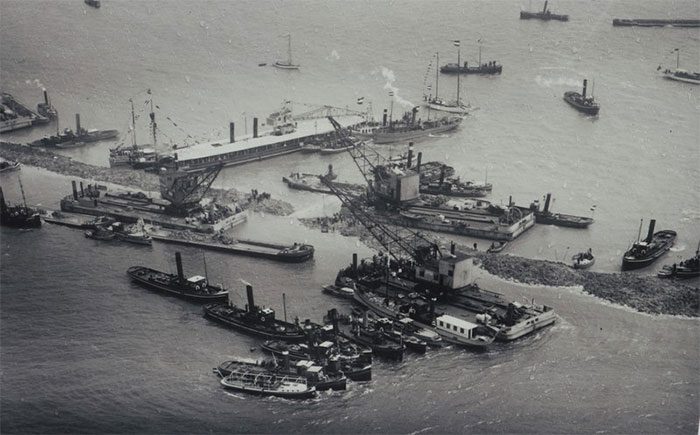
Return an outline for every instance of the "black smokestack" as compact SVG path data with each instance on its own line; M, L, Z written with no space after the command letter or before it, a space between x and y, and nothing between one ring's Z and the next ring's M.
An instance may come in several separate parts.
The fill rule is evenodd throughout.
M82 180L80 183L80 196L83 197L85 196L84 192L84 188Z
M74 201L78 199L78 196L76 182L77 181L73 180L71 181L72 185L72 189Z
M455 254L456 244L453 242L451 242L450 249L450 253L454 255Z
M413 157L413 142L409 142L408 156L407 159L407 168L411 168Z
M81 128L80 121L80 115L78 114L75 115L76 123L76 133L79 133Z
M418 107L416 106L417 107L413 107L412 112L412 119L411 124L415 124L416 120L416 115L418 111Z
M357 253L353 253L352 260L352 264L353 278L356 279L357 279L357 272L358 258Z
M650 243L652 240L654 232L655 226L655 219L651 219L649 225L648 234L646 240L647 243Z
M387 126L387 109L384 109L383 114L383 119L382 124L383 126Z
M436 299L431 297L429 301L430 317L430 318L432 321L435 315L435 303Z
M283 360L283 368L285 371L289 371L290 367L290 358L289 351L286 351L286 350L282 352Z
M584 98L586 97L587 85L587 80L585 79L583 80L583 84L582 97Z
M422 158L422 152L420 152L417 154L417 158L415 171L420 174L420 170Z
M178 279L179 282L182 283L184 282L184 274L182 265L181 254L178 252L176 252L175 255L177 271Z
M230 143L234 143L235 141L235 124L234 122L230 122L229 131L230 129Z
M43 89L43 94L45 103L48 107L49 103L47 91L46 89Z
M259 118L255 117L253 119L253 137L256 138L258 137L258 119Z
M0 189L0 209L2 209L4 211L6 208L7 207L4 199L4 195L1 186Z
M444 181L445 175L445 170L446 172L445 165L442 165L440 171L440 185L442 185Z
M248 304L248 311L252 313L255 309L254 299L253 292L253 288L250 284L246 284L246 288Z
M543 210L545 213L549 211L549 207L551 199L551 193L547 193L544 208L544 210Z

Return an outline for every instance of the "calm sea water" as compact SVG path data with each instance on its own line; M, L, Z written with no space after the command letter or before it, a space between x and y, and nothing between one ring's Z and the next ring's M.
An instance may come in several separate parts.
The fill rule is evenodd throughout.
M525 204L552 191L555 210L586 215L594 204L596 223L585 231L537 226L509 247L509 253L556 260L592 246L598 257L597 271L617 271L621 254L636 236L640 219L657 218L657 227L678 230L678 243L666 260L691 256L700 237L700 200L696 185L700 170L698 87L660 79L655 67L675 64L672 48L681 48L681 66L699 70L698 29L612 28L612 17L699 17L697 2L560 1L550 8L572 16L568 24L517 20L519 9L530 5L516 2L264 2L104 1L97 11L77 1L0 2L0 77L2 89L33 105L40 100L43 86L61 112L60 126L70 126L77 111L88 128L117 128L127 137L131 96L143 118L136 135L145 141L145 89L153 89L164 143L180 144L228 137L228 121L235 121L238 134L250 133L253 115L263 118L288 98L300 113L316 103L355 107L358 96L372 101L376 114L389 105L388 89L399 95L393 111L400 111L401 101L419 103L427 64L436 50L445 62L456 56L451 40L461 39L463 59L476 61L478 38L483 42L483 60L496 59L505 66L501 77L465 77L463 95L478 109L456 133L415 144L426 160L445 159L466 177L495 183L492 200ZM685 432L698 431L698 321L638 314L571 290L521 287L484 277L479 282L518 300L533 299L554 306L561 318L556 327L481 355L447 349L396 365L376 363L374 381L303 403L225 394L209 370L224 358L249 352L258 342L206 322L199 306L145 291L129 283L124 271L135 263L170 270L175 249L158 245L148 248L99 244L67 228L47 226L35 231L0 230L1 431L6 432L292 432ZM310 264L288 265L211 253L206 259L209 276L242 292L241 278L254 283L257 299L282 313L281 293L287 293L288 315L319 320L328 308L345 304L319 293L353 252L370 253L358 240L306 230L294 218L337 211L335 198L288 191L279 179L291 171L320 172L331 162L343 180L361 180L349 157L295 155L223 170L214 186L265 190L296 205L294 217L253 216L236 234L258 239L313 242L318 252ZM26 167L21 178L30 203L53 207L69 189L69 179ZM560 100L564 91L579 88L583 77L595 82L595 95L603 107L597 119L581 116ZM294 57L303 67L294 73L256 65L286 57L286 32L293 34ZM78 160L107 166L108 142L65 153ZM186 273L203 273L202 253L184 249ZM29 141L53 131L51 126L6 136L9 140ZM0 176L7 197L20 198L16 174ZM440 92L454 92L455 78L443 77ZM400 153L406 144L383 148L388 153Z

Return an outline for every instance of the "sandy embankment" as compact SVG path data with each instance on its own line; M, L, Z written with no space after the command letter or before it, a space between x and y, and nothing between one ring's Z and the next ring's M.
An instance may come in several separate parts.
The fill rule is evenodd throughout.
M95 166L72 160L71 158L56 154L46 150L7 142L0 142L0 157L8 160L17 161L25 165L43 168L53 172L68 176L72 176L91 181L111 183L143 191L159 192L159 181L157 175L128 168L108 168ZM237 202L242 208L277 215L289 215L294 211L291 204L274 198L254 199L250 193L243 193L233 189L220 189L210 188L207 197L215 197L221 202L227 204ZM65 192L61 191L56 193L62 196Z

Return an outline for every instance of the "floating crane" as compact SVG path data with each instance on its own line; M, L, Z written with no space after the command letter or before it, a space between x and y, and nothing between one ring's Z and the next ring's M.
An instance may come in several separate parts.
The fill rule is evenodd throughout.
M166 208L166 213L178 216L189 216L193 210L199 207L199 203L205 195L220 172L224 165L220 164L219 165L193 171L185 171L181 170L176 167L169 168L160 174L160 189L161 197L170 203Z

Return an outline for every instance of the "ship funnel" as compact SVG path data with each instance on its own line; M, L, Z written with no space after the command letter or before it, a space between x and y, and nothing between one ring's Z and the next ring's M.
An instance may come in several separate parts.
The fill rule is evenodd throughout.
M551 198L551 193L547 193L545 203L543 212L546 213L550 210L549 209Z
M646 242L649 243L651 242L653 237L655 226L655 219L651 219L649 225L648 233L647 235Z
M248 312L253 313L255 310L254 297L253 293L253 289L252 285L246 283L246 288L248 304Z
M587 87L587 79L585 79L583 80L583 84L582 97L584 98L586 97Z
M75 115L76 123L76 134L79 134L80 132L81 127L80 122L80 115L78 114Z
M234 143L235 141L235 134L234 136L235 130L235 124L234 122L230 122L229 128L230 136L230 143Z
M78 196L76 182L77 181L73 180L71 182L72 186L73 198L74 200L78 200Z
M383 113L383 117L382 126L387 126L387 109L384 109Z
M2 209L4 211L6 208L7 207L4 199L4 195L1 186L0 189L0 209Z
M418 173L420 173L421 162L422 158L422 152L419 152L417 155L416 166L415 171Z
M259 118L255 117L253 119L253 137L256 138L258 137L258 119Z
M47 106L49 105L49 103L47 91L48 90L44 89L43 90L44 101Z
M290 357L289 352L285 350L285 351L282 352L283 362L283 369L286 371L288 371L290 367Z
M419 109L418 106L414 106L412 110L412 117L411 124L415 124L416 120L416 115Z
M332 324L333 330L333 335L337 337L339 329L338 326L338 316L337 309L334 308L329 311L330 319Z
M454 241L452 241L450 245L450 252L452 255L456 255L455 254L456 245Z
M85 196L83 183L84 182L80 181L80 196L83 197Z
M176 252L175 255L177 271L178 279L179 283L183 284L184 280L184 275L182 263L181 256L180 252Z
M358 257L357 253L353 253L352 258L352 264L353 278L356 279L357 279L357 273L358 261Z
M431 321L434 318L435 314L435 305L436 299L432 297L431 297L429 301L430 317Z
M548 12L547 11L548 2L547 0L544 2L543 13L544 13Z
M407 161L407 168L411 169L410 168L412 164L413 156L413 142L409 142L408 154Z
M440 185L442 185L444 181L446 168L445 169L445 165L442 165L440 171Z

